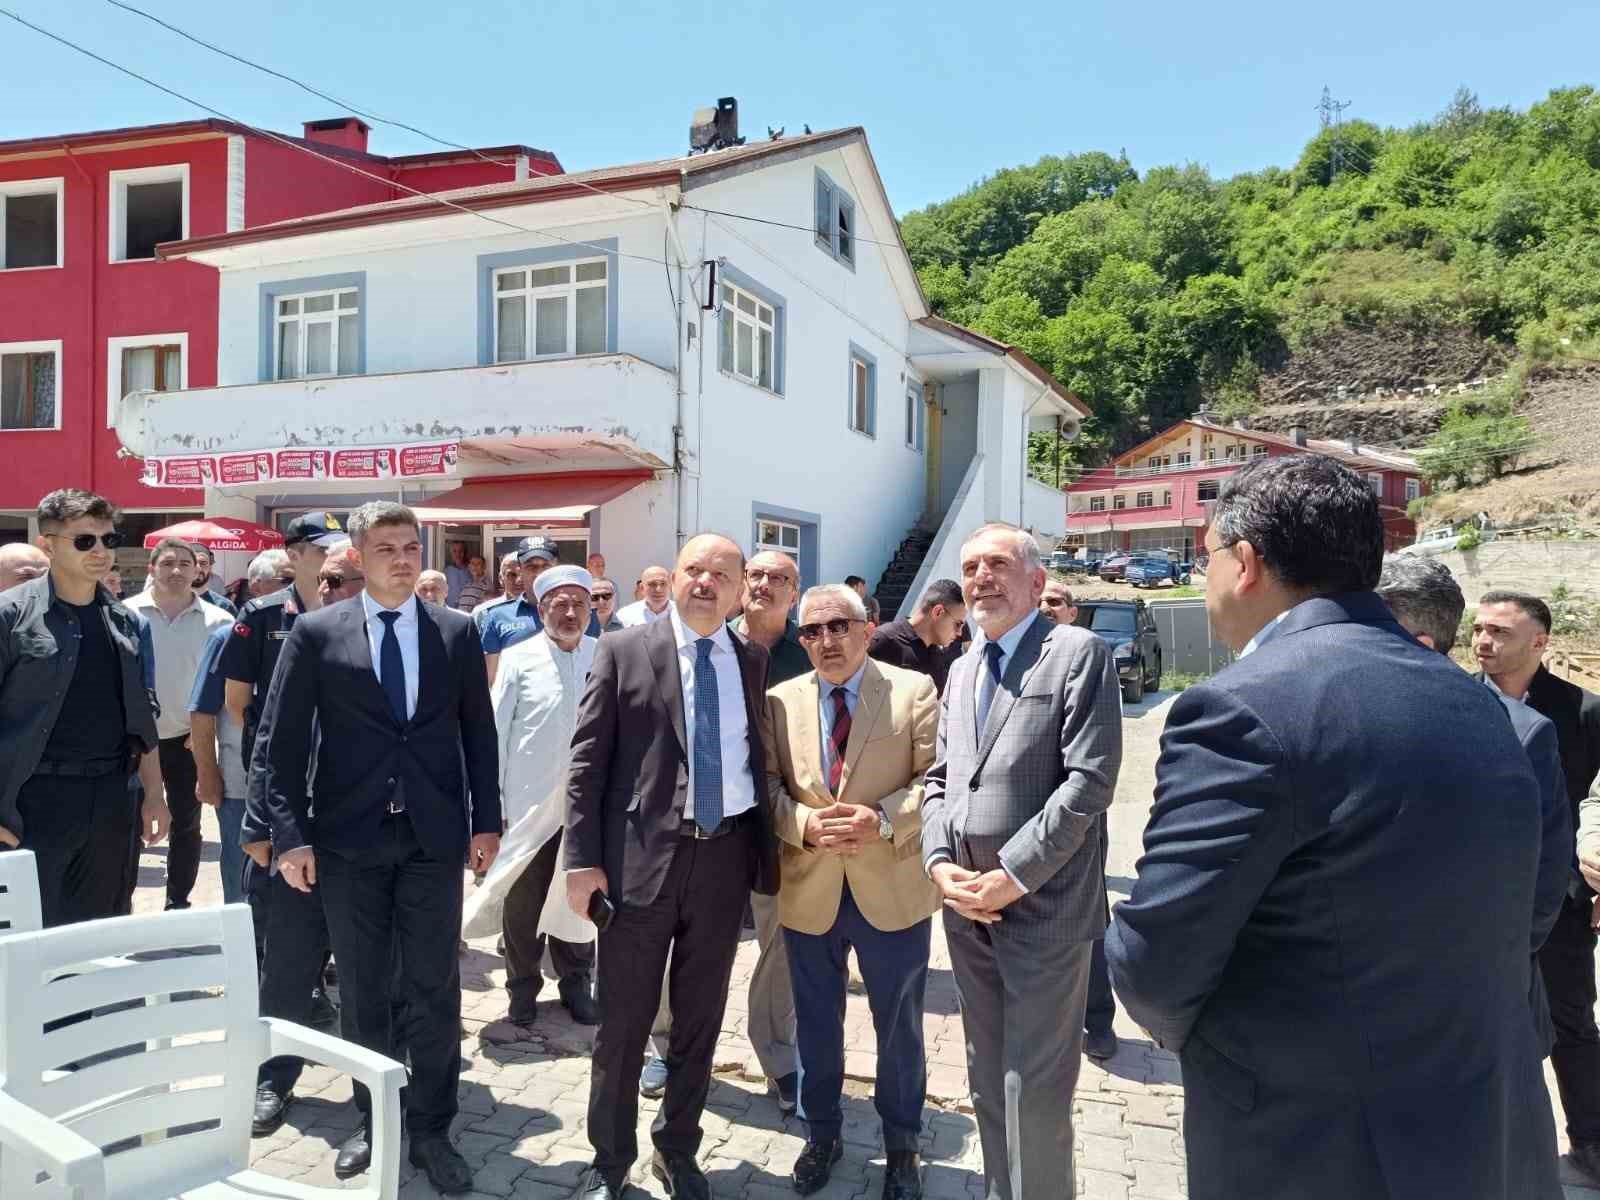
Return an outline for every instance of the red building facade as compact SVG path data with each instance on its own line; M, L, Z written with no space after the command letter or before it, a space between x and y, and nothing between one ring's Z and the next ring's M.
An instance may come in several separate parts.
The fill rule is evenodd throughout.
M429 192L562 172L555 155L521 145L386 158L367 151L368 125L352 117L306 123L302 137L267 137L228 122L209 120L0 142L0 462L0 542L27 537L27 519L43 494L60 486L87 487L131 511L130 533L203 506L200 490L154 493L140 483L141 460L127 456L111 426L112 407L127 390L210 386L216 382L218 275L205 265L157 260L154 249L160 242L217 234L309 214L399 198L411 189Z
M1067 489L1067 549L1085 546L1092 550L1170 549L1191 557L1202 547L1214 502L1224 479L1254 458L1310 453L1327 454L1362 474L1378 496L1385 527L1386 547L1392 551L1415 540L1415 522L1406 514L1409 503L1426 492L1424 481L1413 458L1395 452L1360 446L1352 440L1339 442L1307 439L1298 430L1286 436L1225 424L1203 413L1175 425L1117 457L1111 465L1086 472Z

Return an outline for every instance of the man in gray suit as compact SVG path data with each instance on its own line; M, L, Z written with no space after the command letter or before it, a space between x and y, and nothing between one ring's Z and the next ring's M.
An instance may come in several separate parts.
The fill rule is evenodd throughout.
M923 814L924 866L945 897L945 928L960 997L968 1051L968 1072L981 1138L988 1200L1045 1200L1074 1194L1072 1104L1079 1068L1092 944L1106 929L1103 850L1097 823L1111 802L1122 752L1120 692L1113 660L1103 641L1082 628L1053 624L1037 612L1046 580L1035 539L1011 525L989 524L973 532L961 550L962 587L969 614L984 636L952 666L943 699L935 762L928 772Z

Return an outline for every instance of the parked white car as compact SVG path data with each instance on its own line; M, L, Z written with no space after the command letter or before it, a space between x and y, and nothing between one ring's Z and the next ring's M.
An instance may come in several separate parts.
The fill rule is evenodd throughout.
M1396 552L1401 554L1436 555L1457 549L1467 530L1475 529L1480 543L1493 540L1496 532L1491 528L1478 528L1476 522L1469 521L1458 526L1443 526L1425 532L1411 545Z

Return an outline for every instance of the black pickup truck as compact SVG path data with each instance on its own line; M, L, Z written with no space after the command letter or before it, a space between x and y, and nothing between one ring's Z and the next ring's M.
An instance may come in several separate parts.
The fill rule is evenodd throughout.
M1075 624L1100 636L1112 650L1121 683L1124 700L1129 704L1142 701L1146 692L1159 690L1162 672L1162 656L1156 626L1143 600L1086 600L1079 603Z

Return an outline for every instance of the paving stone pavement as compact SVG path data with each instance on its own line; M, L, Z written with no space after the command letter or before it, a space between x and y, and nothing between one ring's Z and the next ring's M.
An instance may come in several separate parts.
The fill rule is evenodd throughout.
M462 956L463 1024L460 1111L451 1133L475 1173L475 1197L564 1200L573 1194L592 1156L585 1132L592 1031L573 1024L547 984L533 1035L508 1042L504 964L490 939L472 942ZM1178 1200L1187 1195L1182 1132L1183 1094L1176 1057L1158 1048L1119 1010L1116 1021L1120 1050L1103 1065L1085 1059L1074 1103L1076 1195L1086 1200ZM805 1140L802 1121L782 1118L745 1037L748 981L757 956L753 935L747 932L736 960L699 1158L717 1200L793 1200L788 1174ZM967 1086L961 1018L943 933L936 918L924 1029L928 1055L928 1098L922 1142L925 1193L929 1200L982 1200L981 1152ZM326 1187L360 1187L365 1176L341 1185L331 1173L335 1150L357 1125L348 1077L315 1065L302 1075L287 1122L271 1137L254 1141L251 1165L268 1173ZM877 1118L870 1099L876 1063L874 1034L864 991L853 979L846 1011L845 1156L818 1200L878 1200L884 1162ZM1125 761L1111 818L1108 884L1114 902L1128 894L1150 800L1159 733L1171 695L1161 693L1125 711ZM164 898L164 852L159 848L143 855L134 911L159 911ZM206 859L192 902L199 906L221 903L215 819L205 810ZM644 1153L630 1181L659 1200L667 1193L648 1172L649 1132L659 1102L641 1099L639 1141ZM437 1195L401 1153L401 1197ZM1582 1187L1563 1158L1568 1200L1600 1200L1600 1191Z

